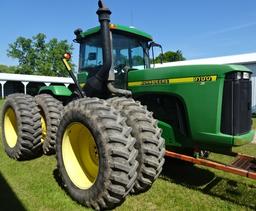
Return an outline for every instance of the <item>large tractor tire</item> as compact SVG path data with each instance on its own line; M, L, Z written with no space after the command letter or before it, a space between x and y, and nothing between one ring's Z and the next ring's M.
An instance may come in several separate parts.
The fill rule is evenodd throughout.
M63 107L62 103L50 95L48 94L40 94L35 97L36 103L37 103L40 110L41 119L42 131L43 152L48 155L55 154L55 148L57 131L58 129L62 111L63 111Z
M12 94L7 97L3 106L2 113L2 120L1 124L2 132L2 140L5 151L8 155L10 157L17 160L28 160L40 156L42 153L41 132L42 134L41 126L39 110L35 101L33 97L28 95L22 94Z
M126 124L132 128L132 135L136 140L135 147L138 151L137 161L139 162L139 166L137 170L138 175L136 180L135 185L131 193L136 194L141 193L147 191L151 187L153 183L158 177L161 172L164 163L165 147L164 140L161 136L161 129L158 128L157 122L153 117L152 113L148 111L146 107L142 106L139 102L137 102L130 98L121 97L117 97L108 100L109 103L120 112L123 116L127 118Z
M135 140L131 135L131 129L126 125L125 120L115 109L111 107L103 100L95 98L83 98L85 99L76 100L70 103L65 107L57 134L56 146L57 162L58 167L63 186L72 198L81 204L97 210L108 209L112 209L118 206L124 201L126 196L132 188L137 177L137 171L138 163L136 159L138 151L134 148Z

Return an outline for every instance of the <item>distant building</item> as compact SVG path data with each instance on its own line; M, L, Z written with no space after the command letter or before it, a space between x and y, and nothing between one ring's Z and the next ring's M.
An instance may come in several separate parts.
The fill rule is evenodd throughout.
M13 93L23 93L32 95L36 95L41 87L44 86L48 86L52 84L64 85L68 87L73 86L73 82L71 78L58 77L42 76L32 75L14 74L0 73L0 81L1 91L0 95L2 99L3 98Z

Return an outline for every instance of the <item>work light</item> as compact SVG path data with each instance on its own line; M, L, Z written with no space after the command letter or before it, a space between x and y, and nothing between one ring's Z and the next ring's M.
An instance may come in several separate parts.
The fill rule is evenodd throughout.
M243 72L243 79L250 79L250 73L247 72Z
M239 80L243 77L242 76L241 72L237 72L236 75L236 79Z

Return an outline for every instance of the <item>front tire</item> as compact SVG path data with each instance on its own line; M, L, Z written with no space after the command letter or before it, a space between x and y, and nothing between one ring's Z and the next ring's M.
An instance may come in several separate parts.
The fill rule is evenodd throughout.
M62 179L63 185L73 199L82 204L97 210L106 209L112 209L119 205L124 201L126 196L132 188L137 175L136 171L138 164L136 160L137 150L134 148L135 140L130 134L131 130L125 123L125 119L112 108L104 101L96 98L87 98L74 101L67 105L64 110L63 117L61 120L57 134L56 150L58 167L60 175Z
M138 175L132 193L135 194L141 193L147 191L151 187L153 183L158 177L161 172L164 163L165 147L164 140L161 136L161 131L157 125L157 121L153 117L152 113L147 110L144 106L130 98L121 97L117 97L108 100L110 104L118 110L123 116L127 118L126 124L132 128L132 135L136 140L135 147L138 151L137 161L139 162L139 166L137 170Z
M41 131L42 133L41 127L39 110L33 97L28 95L22 94L12 94L7 97L3 106L2 113L2 120L1 124L2 132L2 140L5 151L9 157L18 160L28 160L41 155L42 154Z

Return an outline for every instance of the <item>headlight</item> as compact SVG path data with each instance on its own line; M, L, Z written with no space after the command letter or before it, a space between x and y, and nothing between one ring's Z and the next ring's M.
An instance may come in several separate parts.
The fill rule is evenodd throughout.
M229 80L229 79L234 80L250 80L252 75L250 72L231 72L227 73L227 74L225 78Z
M243 72L243 79L250 79L250 73L247 72Z
M243 77L242 76L241 72L237 72L236 75L236 79L239 80Z

